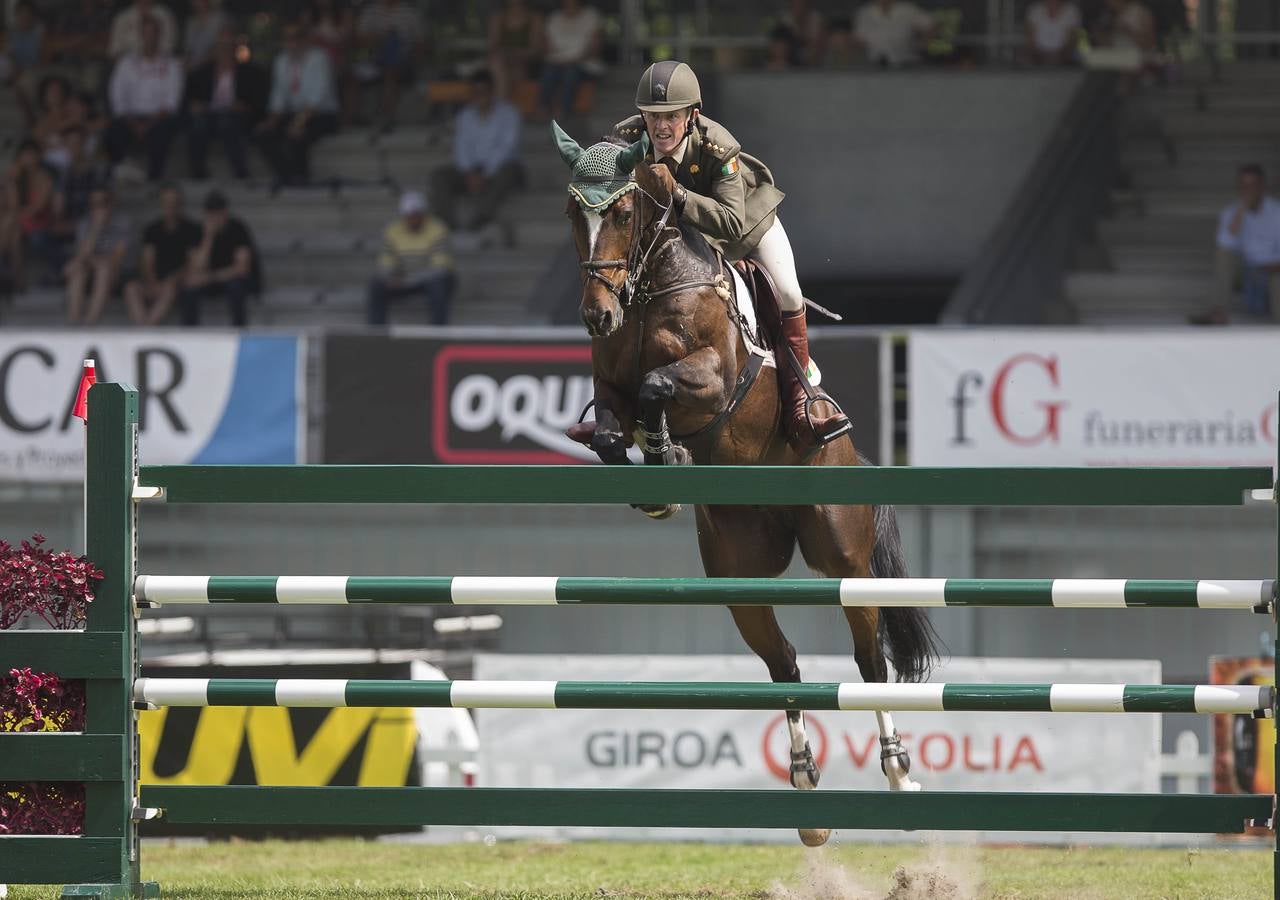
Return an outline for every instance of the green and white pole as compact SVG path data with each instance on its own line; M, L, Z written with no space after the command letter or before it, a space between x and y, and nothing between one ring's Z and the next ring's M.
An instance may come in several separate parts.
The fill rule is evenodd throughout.
M222 603L311 604L529 605L746 605L884 607L1185 608L1268 611L1274 599L1274 580L1225 580L849 578L768 579L762 578L629 578L481 576L398 577L322 576L173 576L140 575L133 587L138 601L159 605Z
M523 708L534 709L718 709L1045 712L1252 713L1271 708L1273 687L1250 685L990 684L910 684L721 682L439 681L335 679L257 679L139 678L134 685L134 701L153 707L261 706L338 708L344 707Z

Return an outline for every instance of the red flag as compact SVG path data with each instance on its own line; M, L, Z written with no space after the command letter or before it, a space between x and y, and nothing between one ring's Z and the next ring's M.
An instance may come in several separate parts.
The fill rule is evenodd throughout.
M88 416L87 397L90 386L96 383L95 361L91 359L85 359L83 365L83 372L73 410L73 415L86 421Z

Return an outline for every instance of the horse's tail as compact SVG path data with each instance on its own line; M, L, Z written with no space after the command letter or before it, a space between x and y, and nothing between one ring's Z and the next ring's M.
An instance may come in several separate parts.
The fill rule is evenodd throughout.
M884 607L879 610L878 639L900 682L918 682L927 679L941 652L941 640L922 608ZM900 578L909 575L893 506L884 505L873 508L876 539L871 558L871 575L878 578Z

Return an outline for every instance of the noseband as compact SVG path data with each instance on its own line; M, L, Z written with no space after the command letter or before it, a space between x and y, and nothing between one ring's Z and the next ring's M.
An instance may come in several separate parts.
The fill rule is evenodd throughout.
M646 295L642 292L637 292L637 286L644 273L651 254L662 237L674 207L674 199L670 200L665 206L636 183L634 189L663 211L657 220L653 238L645 248L641 249L644 227L643 220L634 230L626 259L590 259L580 262L580 267L585 273L587 279L600 281L623 308L629 307L631 300L639 296L642 303ZM622 269L625 277L622 284L618 285L604 275L602 270ZM583 177L582 182L610 182L617 179L608 178L592 179Z

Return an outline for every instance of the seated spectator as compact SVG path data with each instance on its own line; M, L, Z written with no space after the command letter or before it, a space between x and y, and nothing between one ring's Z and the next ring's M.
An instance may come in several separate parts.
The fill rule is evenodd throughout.
M382 249L377 261L379 273L369 285L367 320L370 325L386 325L388 320L388 308L391 301L418 294L425 298L431 324L446 325L456 285L453 260L448 250L449 231L443 222L427 215L425 198L419 193L411 191L402 195L399 204L400 219L388 226L384 234Z
M1032 64L1046 66L1059 66L1073 64L1077 58L1076 48L1078 35L1082 25L1082 21L1079 8L1069 0L1038 0L1027 11L1025 22L1028 55Z
M62 3L52 21L52 26L45 41L50 61L61 67L74 69L77 86L95 94L100 91L105 79L108 66L107 54L113 18L113 5L110 0L80 0L79 3Z
M179 295L182 325L191 326L199 324L202 300L224 296L228 301L233 325L244 328L248 320L248 299L261 289L260 261L249 229L240 219L229 215L226 197L216 190L208 194L204 203L204 219L200 240L190 257L190 261Z
M1213 305L1205 312L1191 317L1192 324L1228 324L1235 289L1242 289L1243 307L1247 313L1259 316L1269 313L1273 321L1280 321L1280 203L1267 195L1264 170L1255 163L1240 167L1237 180L1238 199L1224 208L1219 217Z
M42 144L45 161L58 171L64 170L71 155L63 139L68 128L76 127L80 129L89 155L95 154L98 148L100 135L107 123L94 107L93 99L86 93L72 90L69 82L60 76L54 76L43 80L41 92L43 111L31 134Z
M101 184L91 195L89 212L78 225L75 254L64 269L68 305L67 318L69 325L93 325L99 320L110 296L121 276L130 245L131 227L128 219L117 210L113 190ZM86 293L90 293L88 309L84 309Z
M543 36L545 55L539 99L540 110L552 117L562 120L572 114L578 87L589 72L589 64L599 56L602 44L601 19L597 10L584 4L579 0L562 0L562 6L546 19Z
M75 123L78 111L71 102L72 90L69 80L61 76L49 76L41 80L38 92L38 113L30 135L41 144L45 161L56 169L64 169L67 159L65 150L61 145L61 137L64 129Z
M420 62L423 49L423 30L419 11L401 0L373 0L361 11L356 29L356 41L367 55L355 67L355 77L361 85L381 84L378 124L385 129L393 128L402 84L411 82L415 63Z
M343 127L350 124L356 107L355 84L351 72L350 57L355 27L353 11L344 0L311 0L307 14L310 42L328 55L341 105L341 118Z
M780 40L785 33L790 52L787 67L807 67L817 65L825 56L825 42L826 28L822 15L812 7L809 0L791 0L786 11L778 17L775 40Z
M897 67L914 64L920 61L919 46L937 32L937 24L934 17L909 0L872 0L858 9L855 21L855 40L864 50L869 61L876 65L888 67Z
M47 247L56 216L55 175L42 161L39 144L28 138L19 143L12 165L5 176L3 186L3 213L0 217L0 250L6 259L13 288L17 291L24 291L27 251L42 253Z
M168 185L161 191L161 217L149 224L143 233L138 277L129 281L123 290L130 318L135 325L148 326L160 324L172 309L187 271L191 254L202 242L202 228L183 214L183 197L178 186Z
M268 116L257 128L261 147L275 174L276 184L306 184L310 178L310 146L322 137L337 131L337 104L329 58L323 51L305 43L299 24L289 24L284 30L284 51L276 57L273 67Z
M229 163L236 178L243 180L249 177L244 139L260 119L266 106L267 88L265 75L257 64L237 60L235 35L229 25L219 32L211 60L192 71L187 80L187 114L190 129L187 142L189 171L192 178L203 180L208 178L207 157L209 144L215 136L221 140Z
M4 48L5 74L2 79L13 91L28 127L36 120L36 110L33 101L34 88L32 82L34 71L45 58L45 30L30 0L20 0L13 7L13 16L5 32Z
M500 9L491 14L488 23L488 41L489 63L498 96L505 99L512 97L516 88L531 76L531 67L536 61L543 28L542 17L528 6L526 0L506 0Z
M482 70L471 78L472 101L459 112L456 120L452 164L438 168L432 175L431 195L436 212L452 228L474 230L492 221L503 200L521 183L523 175L519 159L521 116L510 103L495 98L493 79ZM470 208L465 216L458 215L458 197L470 199Z
M142 51L145 43L145 21L152 20L158 29L158 52L166 57L173 54L176 48L177 26L172 12L163 4L148 0L136 0L132 4L122 10L113 17L107 51L110 59L117 60Z
M108 184L108 174L103 166L98 163L91 152L88 134L82 125L74 124L65 128L60 141L66 155L66 163L59 174L56 191L55 220L51 230L51 238L47 251L47 262L54 273L60 278L65 266L67 256L74 246L79 223L88 214L93 191Z
M106 134L106 149L112 164L118 166L130 152L139 147L145 148L147 159L147 177L153 181L161 179L166 169L170 145L176 133L184 80L182 66L175 57L160 52L160 33L157 19L142 19L143 49L126 56L117 63L110 82L111 121Z

